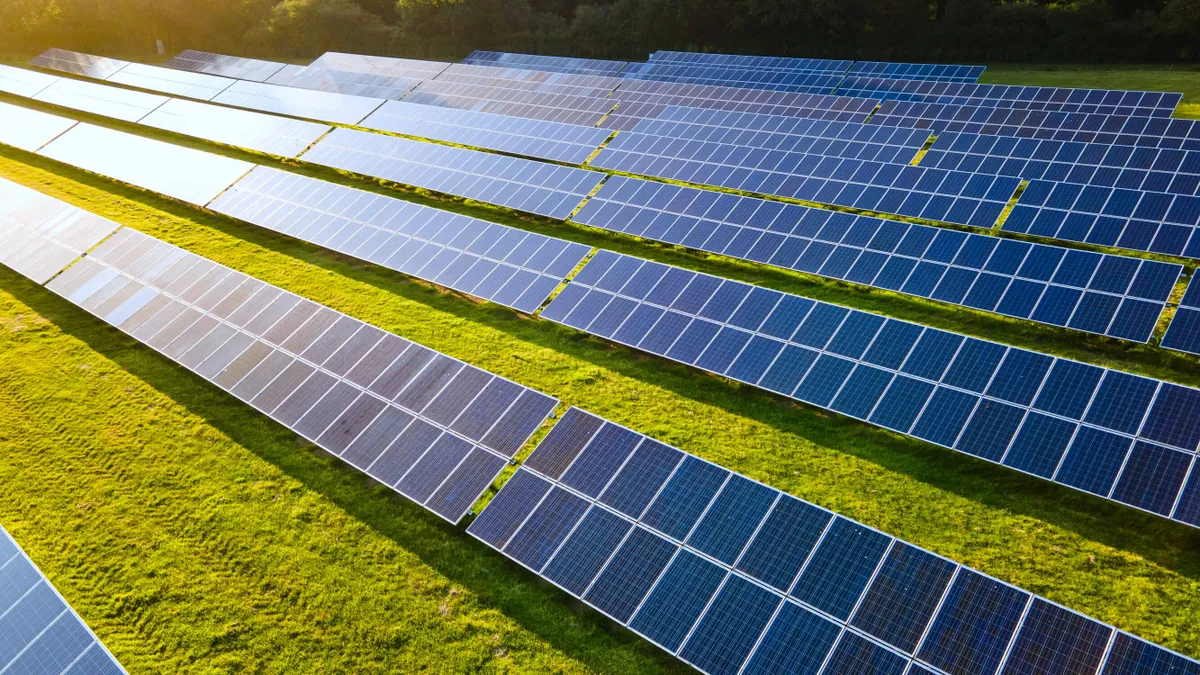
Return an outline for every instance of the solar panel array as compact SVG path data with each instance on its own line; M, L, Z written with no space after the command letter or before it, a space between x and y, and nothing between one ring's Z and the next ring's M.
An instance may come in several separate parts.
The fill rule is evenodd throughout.
M62 78L37 94L33 99L40 101L134 123L168 101L167 97L66 78Z
M1141 342L1148 342L1182 271L1181 265L1069 249L745 197L615 176L572 218L575 222L687 247L1049 324Z
M461 63L475 65L485 65L563 73L616 76L629 64L623 61L562 57L475 50Z
M235 80L228 78L135 63L130 63L119 71L108 77L106 81L158 92L200 100L209 101L233 84Z
M1174 93L988 84L933 82L910 79L884 79L868 77L848 77L838 89L841 95L870 97L884 100L919 101L939 104L1068 112L1109 115L1170 117L1182 99L1182 94Z
M1189 474L1200 439L1200 419L1191 413L1200 402L1200 390L998 344L601 250L542 313L542 317L635 348L892 430L1195 526L1200 526L1200 472Z
M557 404L551 398L135 231L124 229L50 283L50 289L235 396L310 441L452 523L459 521Z
M275 62L217 54L188 49L180 53L168 61L165 65L170 68L203 73L252 82L264 82L283 68L286 64Z
M29 62L33 65L52 70L60 71L97 79L105 79L125 67L130 62L96 56L54 48L50 48Z
M0 239L5 243L0 249L0 263L42 285L72 262L113 233L119 226L115 223L7 180L0 179Z
M467 530L470 534L572 595L705 673L869 673L885 675L939 671L951 673L1105 673L1196 672L1200 664L953 562L573 407Z
M390 100L360 123L365 127L509 153L579 165L588 159L611 134L608 130L589 127L463 110L457 110Z
M975 66L901 63L887 62L855 62L847 71L848 76L946 82L962 82L975 83L986 69L986 66Z
M383 103L382 99L318 91L245 81L239 81L215 97L213 102L237 107L314 120L344 124L356 124L366 117Z
M41 149L39 154L85 170L197 205L205 205L254 166L249 163L89 124L79 123Z
M16 675L33 674L88 675L122 675L126 672L8 533L0 526L0 636L0 672Z
M1166 348L1200 355L1200 286L1193 277L1186 292L1180 303L1163 339L1162 346Z
M605 177L603 173L405 139L339 128L324 138L301 157L305 161L553 218L565 219Z
M62 78L26 69L0 65L0 91L26 97L32 97Z
M718 143L683 140L635 132L620 133L589 165L624 172L873 211L988 228L994 225L1021 181L1016 178L948 171L892 163L779 151Z
M209 209L487 300L530 313L540 307L563 280L590 251L588 247L428 207L259 166L210 204Z
M0 143L31 152L36 151L75 125L75 120L69 119L0 102Z
M159 108L140 120L139 124L233 146L290 158L299 155L332 128L322 124L172 98Z

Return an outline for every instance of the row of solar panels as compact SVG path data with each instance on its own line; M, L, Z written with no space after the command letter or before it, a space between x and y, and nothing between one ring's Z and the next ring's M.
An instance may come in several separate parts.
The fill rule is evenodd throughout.
M930 672L929 665L948 673L1087 672L1097 673L1197 672L1198 663L574 408L565 415L467 531L706 673L725 673L865 667L880 673ZM49 283L50 289L186 367L450 521L470 505L555 405L556 401L146 236L123 228ZM43 243L82 253L108 233L100 229ZM47 209L12 214L30 233L44 232ZM46 255L35 246L14 263L25 269Z

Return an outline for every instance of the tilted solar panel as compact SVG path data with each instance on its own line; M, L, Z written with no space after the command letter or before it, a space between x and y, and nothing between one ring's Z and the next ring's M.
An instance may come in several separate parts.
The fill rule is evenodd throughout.
M135 122L167 102L167 97L124 89L101 84L63 78L43 90L33 98L40 101L103 116L130 122Z
M122 675L126 672L4 528L0 526L0 636L0 672L18 675L41 673L60 673L64 675Z
M245 81L239 81L215 97L212 102L238 107L314 120L344 124L357 124L383 103L382 99L318 91Z
M61 201L7 180L0 179L0 239L5 243L0 249L0 263L42 285L77 258L94 247L118 229L119 225Z
M357 96L396 100L400 99L422 80L419 79L308 67L297 71L290 71L287 75L277 74L268 80L268 84Z
M54 48L50 48L30 61L32 65L51 70L70 73L96 79L105 79L127 66L129 62Z
M1019 178L945 171L895 163L797 153L656 136L634 132L623 132L607 145L589 165L612 170L854 208L986 228L992 227L1019 185Z
M4 65L0 65L0 91L26 97L32 97L62 78L43 73Z
M235 80L228 78L137 63L131 63L111 76L106 81L172 95L208 101L233 84Z
M617 76L629 63L624 61L549 56L475 50L461 63L475 65L486 65L576 74Z
M590 251L588 247L404 201L260 166L208 205L209 209L486 300L532 314Z
M556 405L556 400L138 232L124 229L50 283L50 289L235 396L324 449L452 523L461 519Z
M417 141L339 128L320 141L300 158L305 161L553 218L565 219L605 177L604 173Z
M1173 317L1162 342L1162 346L1169 349L1195 354L1200 354L1200 285L1193 276L1188 288Z
M264 82L283 68L285 64L276 62L217 54L188 49L178 54L166 63L166 67L255 82Z
M335 52L326 52L307 67L314 70L321 69L420 80L434 78L452 64L445 62L364 55Z
M1200 526L1200 474L1189 472L1200 440L1200 419L1189 412L1200 403L1200 390L1020 349L601 250L541 314L543 318L888 429L1195 526Z
M468 110L587 126L595 126L617 105L617 101L607 98L530 91L506 87L474 85L434 81L425 81L406 96L404 102L450 108Z
M848 75L855 76L912 80L975 83L985 70L986 66L951 65L860 61L853 64L848 70Z
M696 64L649 62L631 65L620 75L625 78L640 80L750 88L775 91L824 94L832 94L844 77L841 73L780 70L764 70Z
M611 134L609 130L486 113L443 108L390 100L362 122L360 126L414 136L572 164L582 164Z
M594 75L564 73L464 64L452 64L436 77L435 82L492 87L498 87L522 91L589 97L606 97L624 81L620 78Z
M292 64L286 65L265 81L266 84L279 84L284 85L308 67Z
M0 143L31 152L36 151L74 126L76 121L47 113L0 102Z
M89 124L79 123L41 149L38 154L117 180L197 205L205 205L254 166L249 163Z
M295 157L329 131L331 126L249 111L177 99L171 99L161 107L140 120L140 124L220 143L285 157Z
M1152 662L1164 672L1195 672L1200 664L992 578L576 408L571 408L468 529L468 533L702 672L723 675L741 673L924 673L932 666L953 673L1079 672L1130 675Z
M853 61L789 57L742 55L674 51L668 50L659 50L650 55L649 63L683 63L709 65L719 67L767 70L826 72L845 73L851 66Z
M1181 265L1081 251L758 199L615 176L573 218L574 222L660 241L1029 320L1141 342L1148 342L1182 271Z

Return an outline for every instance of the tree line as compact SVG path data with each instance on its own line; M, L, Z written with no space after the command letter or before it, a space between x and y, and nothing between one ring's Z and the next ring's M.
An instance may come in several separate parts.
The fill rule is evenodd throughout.
M153 54L160 42L168 55L187 48L272 58L307 58L330 50L455 61L475 49L641 60L658 49L876 60L950 62L1200 62L1200 0L386 0L4 0L0 2L0 54L24 55L53 46L114 56L138 57Z

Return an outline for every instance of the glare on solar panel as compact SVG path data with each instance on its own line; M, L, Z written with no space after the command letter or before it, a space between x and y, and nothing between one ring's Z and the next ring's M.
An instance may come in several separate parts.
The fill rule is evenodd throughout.
M136 63L131 63L106 79L111 82L172 95L208 101L235 82L233 79Z
M77 258L94 247L118 228L117 224L15 183L0 178L0 236L6 244L0 252L0 263L9 267L40 284L47 281Z
M549 93L514 89L507 87L472 85L433 80L424 82L406 96L404 102L491 113L594 127L616 106L617 102L608 98L579 96L557 93Z
M275 75L266 83L290 87L350 95L397 100L401 98L421 81L418 79L379 75L310 67L290 72L285 76Z
M285 157L294 157L315 142L332 128L325 125L243 110L177 99L172 99L139 121L140 124L234 146Z
M333 52L326 52L308 67L312 69L324 69L356 73L423 80L435 77L451 64L446 62L362 55Z
M34 100L134 123L168 101L167 97L124 89L100 84L65 78L54 83L36 95Z
M125 67L129 62L54 48L50 48L29 62L33 65L52 70L60 71L97 79L105 79Z
M609 75L614 77L629 64L624 61L549 56L475 50L461 63L476 65L490 65L575 74Z
M545 93L586 97L606 97L624 81L620 78L595 75L576 74L464 64L452 64L436 77L434 82L502 88L515 91Z
M3 65L0 65L0 91L26 97L32 97L62 78L31 70Z
M247 81L264 82L283 68L286 64L262 60L217 54L188 49L180 53L168 61L165 65L170 68L204 73Z
M827 94L833 93L843 79L840 73L732 68L704 65L649 62L631 66L622 73L622 77L630 79L732 87L741 87L773 91Z
M238 107L314 120L344 124L357 124L383 103L382 99L293 88L283 86L244 81L239 81L215 97L212 102Z
M31 152L34 152L62 134L76 124L75 120L0 102L0 143Z

